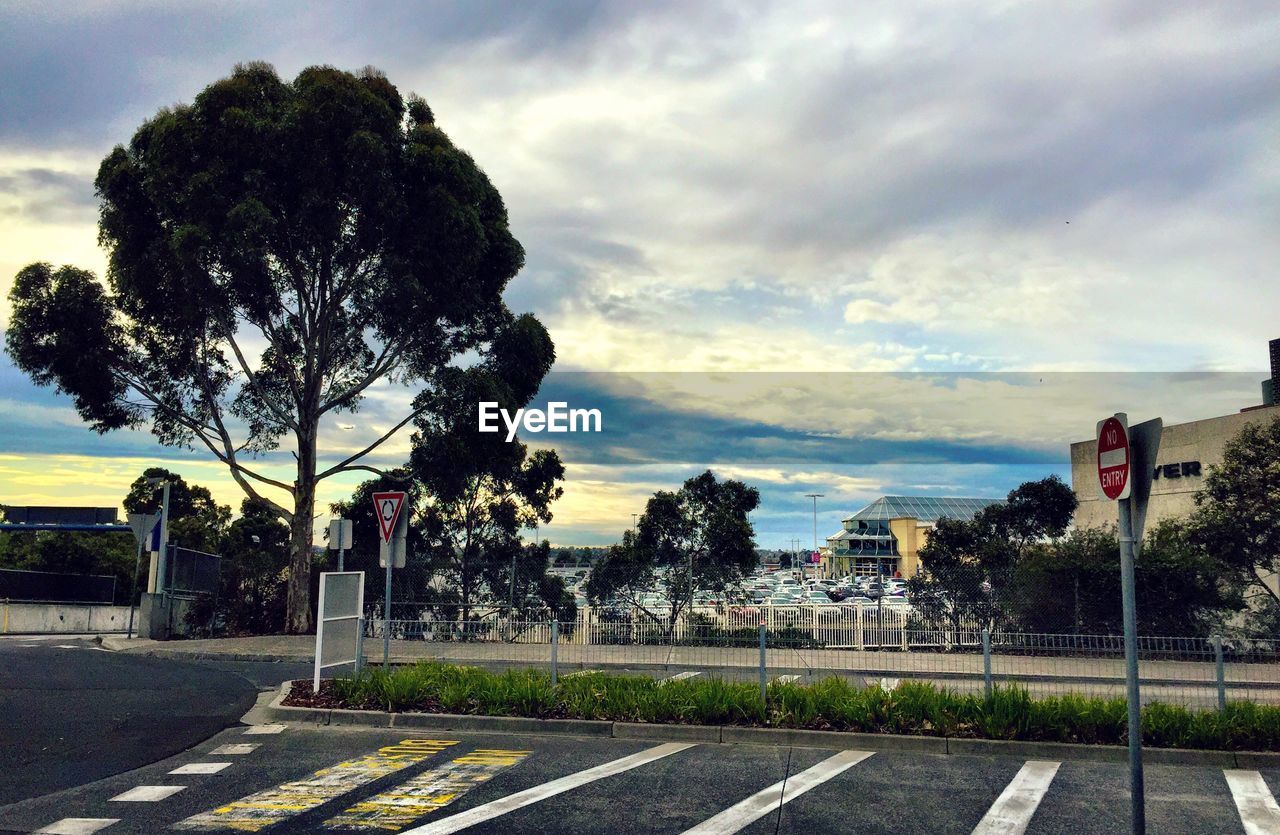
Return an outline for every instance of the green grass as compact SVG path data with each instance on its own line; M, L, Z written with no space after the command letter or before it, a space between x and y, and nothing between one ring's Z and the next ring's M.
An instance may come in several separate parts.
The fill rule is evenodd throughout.
M1033 700L1023 688L996 686L989 696L959 693L927 683L905 681L893 690L857 686L835 676L809 685L769 684L766 704L761 703L758 685L709 678L674 681L661 686L650 678L594 673L563 678L554 688L547 673L536 670L510 670L499 673L426 661L388 671L376 667L334 682L334 694L349 708L545 718L570 718L672 724L739 725L956 737L1120 745L1128 738L1125 700L1066 695ZM1280 707L1233 701L1221 712L1154 703L1143 708L1143 743L1153 747L1280 751Z

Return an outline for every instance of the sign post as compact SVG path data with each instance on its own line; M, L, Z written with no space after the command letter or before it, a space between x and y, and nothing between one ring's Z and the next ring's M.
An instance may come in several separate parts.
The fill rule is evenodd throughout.
M344 560L345 550L352 548L352 535L353 527L352 520L346 519L334 519L330 521L328 542L330 550L338 549L338 572L344 572Z
M1105 497L1118 503L1118 530L1120 546L1122 609L1126 670L1132 831L1137 835L1145 834L1145 792L1142 759L1142 739L1136 616L1135 561L1141 542L1155 459L1159 448L1162 420L1157 418L1129 428L1126 413L1118 413L1097 423L1097 469L1100 486Z
M152 514L128 514L128 521L137 543L137 553L132 582L130 589L130 610L127 634L127 638L131 638L135 609L134 597L137 591L137 583L144 546L151 535L152 530L157 526L160 520L158 515Z
M404 557L402 552L405 536L401 536L399 529L403 525L407 537L407 524L408 514L401 512L407 495L404 491L375 492L372 497L379 526L381 539L380 562L385 569L384 624L384 668L389 668L389 644L390 638L392 571L393 566L404 567Z

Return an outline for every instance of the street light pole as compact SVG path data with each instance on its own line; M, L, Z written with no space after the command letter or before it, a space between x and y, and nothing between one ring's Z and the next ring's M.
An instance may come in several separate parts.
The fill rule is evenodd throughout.
M813 502L813 549L814 553L818 553L818 546L816 520L816 510L817 498L824 497L826 494L806 494L806 497L812 498Z

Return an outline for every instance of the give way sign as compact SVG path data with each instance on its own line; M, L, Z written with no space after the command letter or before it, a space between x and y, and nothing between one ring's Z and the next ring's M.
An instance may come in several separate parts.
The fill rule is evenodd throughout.
M1127 419L1127 415L1121 413L1097 422L1097 467L1099 482L1107 499L1114 500L1129 498L1131 491L1131 452Z
M375 507L375 514L378 520L383 543L390 543L400 513L406 496L404 491L392 491L390 492L377 492L373 494L373 500Z

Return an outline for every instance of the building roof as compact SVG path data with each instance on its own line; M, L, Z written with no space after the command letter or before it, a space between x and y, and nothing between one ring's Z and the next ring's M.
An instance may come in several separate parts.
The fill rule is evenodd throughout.
M964 497L933 497L883 496L844 521L868 521L910 517L927 522L934 522L943 517L959 520L969 520L981 510L991 505L1003 503L1003 499Z

